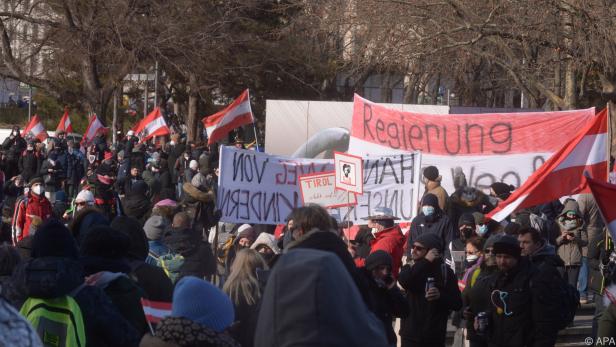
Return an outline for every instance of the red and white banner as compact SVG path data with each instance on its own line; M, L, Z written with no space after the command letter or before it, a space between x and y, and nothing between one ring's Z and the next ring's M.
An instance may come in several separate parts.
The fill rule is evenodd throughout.
M38 116L39 115L34 115L26 127L23 131L21 135L23 138L32 137L36 138L41 142L48 138L48 135L45 129L43 124Z
M66 109L56 129L56 133L60 131L63 131L67 133L71 133L74 131L73 130L71 122L69 115L68 109Z
M212 144L223 138L232 130L239 127L253 122L253 115L251 109L248 88L242 94L229 105L222 110L212 115L205 117L202 121L207 132L208 136L208 144Z
M93 140L100 132L107 132L108 128L104 126L95 114L90 118L90 122L87 128L81 141L82 146L88 146Z
M167 316L171 315L172 309L172 302L160 302L152 301L142 298L141 297L141 302L144 312L146 318L149 323L157 323Z
M616 185L607 183L603 181L592 178L587 178L589 187L596 201L599 208L613 240L616 240Z
M497 207L486 216L497 221L502 221L510 214L521 209L556 200L563 196L584 193L590 193L584 174L586 171L591 177L607 182L608 155L607 108L598 114L591 122L584 127L535 172L531 175L521 187L512 193L508 199L500 203Z
M143 119L138 122L132 129L135 133L141 140L142 143L155 136L162 136L170 134L170 130L160 110L160 107L155 107L154 110Z
M449 193L453 192L454 169L460 167L465 174L468 184L485 190L494 182L506 182L518 187L554 153L560 148L594 117L594 108L580 110L553 112L471 114L452 114L440 115L406 112L381 106L355 95L349 152L357 155L422 151L422 167L433 165L438 168L442 177L442 184Z

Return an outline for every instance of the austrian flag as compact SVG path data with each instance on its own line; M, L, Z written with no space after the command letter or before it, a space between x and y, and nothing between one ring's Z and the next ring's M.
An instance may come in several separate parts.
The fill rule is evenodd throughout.
M616 185L592 178L587 177L590 189L596 201L604 221L613 240L616 239L616 205L613 203L616 202Z
M90 144L99 133L104 132L106 133L109 129L103 125L103 124L98 118L95 114L91 118L88 126L85 132L81 142L82 145L87 146Z
M208 144L212 144L223 138L232 130L239 127L254 122L251 108L248 88L242 94L229 105L222 110L212 115L205 117L202 121L207 132L208 138Z
M141 138L141 142L147 141L149 139L155 136L162 136L170 134L170 131L160 110L160 107L156 107L153 111L135 125L132 129L137 136Z
M56 133L60 131L63 131L67 133L71 133L74 131L73 130L71 122L69 115L68 109L66 109L56 129Z
M26 127L23 131L21 135L23 138L27 138L29 136L36 138L42 142L47 139L48 135L38 115L34 115Z
M584 176L585 171L592 177L602 181L607 181L608 149L608 142L607 123L608 117L607 108L599 113L583 128L559 150L552 155L544 164L527 179L525 183L506 200L501 203L486 216L496 221L502 221L510 214L524 208L530 207L559 199L564 196L582 193L590 193L587 182ZM546 134L546 136L554 136L554 134Z
M152 301L142 298L141 297L141 302L144 312L146 318L149 323L155 324L159 322L164 318L170 315L172 311L172 303L168 302L160 302Z

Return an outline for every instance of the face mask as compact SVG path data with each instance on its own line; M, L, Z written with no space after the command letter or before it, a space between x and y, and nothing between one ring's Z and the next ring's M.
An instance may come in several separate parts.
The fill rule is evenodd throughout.
M155 167L152 167L152 172L159 172L159 169Z
M185 155L184 158L187 160L190 158L189 155Z
M170 145L173 146L175 145L175 142L174 141L170 141Z
M44 188L41 185L37 185L33 187L32 190L33 193L40 196L45 192Z
M479 257L478 255L469 255L466 257L466 261L469 263L473 263L477 261Z
M434 214L435 210L436 209L432 206L422 206L422 212L425 216L429 216Z
M480 225L476 226L476 231L477 235L482 236L483 236L487 233L488 229L487 225L483 224L485 225Z
M577 226L577 221L575 220L566 220L562 223L563 225L563 227L567 230L572 230L576 228Z
M373 236L374 235L380 231L376 228L371 228L371 232Z
M28 152L32 152L34 149L32 147L28 147L27 150Z

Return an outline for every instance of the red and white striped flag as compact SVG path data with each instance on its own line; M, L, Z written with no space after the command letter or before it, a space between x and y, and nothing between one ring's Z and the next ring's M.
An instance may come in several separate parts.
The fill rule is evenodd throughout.
M616 240L616 185L612 184L593 178L587 177L589 187L595 199L612 238L614 240Z
M162 136L170 134L170 130L166 123L162 114L159 107L155 107L154 110L143 119L138 122L132 129L139 138L141 138L141 142L147 141L149 139L155 136Z
M251 109L248 88L242 94L229 105L222 110L212 115L205 117L202 121L207 132L208 136L208 144L213 144L228 134L230 131L243 125L249 124L253 122L253 115Z
M59 131L64 131L67 133L72 133L73 131L72 125L71 122L69 115L68 109L65 109L65 111L56 129L56 133Z
M142 298L141 297L141 301L146 319L150 324L155 324L159 322L164 318L171 315L172 309L172 302L162 302L152 301Z
M81 141L81 145L88 146L93 140L100 132L107 132L108 128L104 126L95 114L90 118L90 122L87 128Z
M40 140L41 142L48 138L48 135L41 121L38 116L39 115L34 115L26 127L23 131L21 135L24 138L31 136L36 138Z
M589 192L587 182L584 177L585 170L594 178L607 181L608 149L608 142L607 123L608 117L607 108L599 113L569 141L559 150L555 153L536 171L527 179L525 183L506 200L500 204L486 216L496 221L502 221L510 214L521 209L556 200L563 196ZM555 136L555 134L545 134L545 136Z

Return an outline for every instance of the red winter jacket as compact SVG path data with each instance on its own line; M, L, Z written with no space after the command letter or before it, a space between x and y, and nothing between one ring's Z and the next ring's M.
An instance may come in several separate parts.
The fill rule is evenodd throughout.
M401 265L404 250L405 238L402 233L399 226L397 225L391 228L385 229L375 234L375 239L371 241L371 247L370 254L378 250L382 250L388 253L392 258L392 276L397 279Z
M20 204L18 213L17 214L17 220L16 225L22 232L20 236L17 236L18 241L28 236L30 232L29 231L33 216L38 216L44 221L52 216L52 208L48 199L44 196L38 196L35 194L29 193L27 204Z

